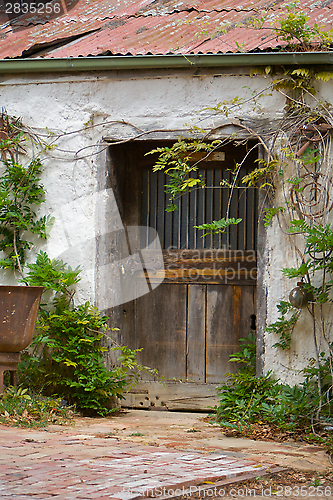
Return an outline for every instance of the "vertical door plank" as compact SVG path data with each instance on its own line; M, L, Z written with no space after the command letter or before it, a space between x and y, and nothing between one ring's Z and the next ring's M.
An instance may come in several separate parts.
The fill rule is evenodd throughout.
M241 287L236 287L229 285L207 285L207 327L206 340L207 344L206 349L206 383L219 383L227 372L235 372L235 365L229 361L229 355L238 350L239 342L240 307L239 309L241 291Z
M138 357L139 362L152 368L158 368L160 374L166 378L171 379L175 378L185 380L186 376L186 308L187 306L186 285L178 284L161 284L160 286L149 293L135 300L135 348L143 348ZM143 379L147 380L151 379L150 375L143 374Z
M205 307L206 285L188 285L188 309L187 332L187 380L194 382L205 382Z
M230 206L230 213L229 217L237 219L238 217L238 190L236 189L231 199ZM230 230L230 249L232 250L236 250L238 249L237 244L237 225L231 225L229 226Z
M251 321L251 315L255 314L255 286L251 285L247 286L219 285L207 285L207 317L206 321L207 327L206 340L207 344L206 349L206 383L220 382L223 378L226 372L230 372L234 373L237 369L237 364L229 362L229 355L239 350L239 339L247 337L250 333Z
M255 296L256 288L254 285L244 285L246 286L237 287L241 289L241 293L239 307L240 314L239 327L239 338L247 338L251 330L251 316L256 314L256 294Z

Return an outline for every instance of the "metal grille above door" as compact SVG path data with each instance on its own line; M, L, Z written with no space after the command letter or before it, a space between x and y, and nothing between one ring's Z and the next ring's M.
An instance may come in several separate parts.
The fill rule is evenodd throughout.
M142 224L157 229L163 249L202 249L206 248L232 250L256 250L257 204L257 190L253 188L247 188L239 182L240 186L234 188L229 211L230 217L241 218L242 222L237 225L230 226L226 232L222 234L202 236L204 231L195 229L195 226L221 219L227 212L231 188L221 186L221 180L227 180L230 184L232 180L231 172L217 164L215 168L210 167L193 172L193 177L203 179L205 183L205 188L200 187L179 197L175 203L178 209L173 212L165 212L166 208L169 204L169 194L165 192L165 186L168 182L168 178L162 171L156 172L147 169L143 170L142 193ZM249 168L240 168L239 179L241 179L248 173Z

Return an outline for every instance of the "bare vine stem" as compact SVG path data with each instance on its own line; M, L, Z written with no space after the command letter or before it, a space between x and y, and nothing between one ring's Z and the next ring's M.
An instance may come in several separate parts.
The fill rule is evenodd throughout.
M241 168L247 157L257 146L258 145L255 145L249 150L243 159L241 163L237 165L237 167L236 172L235 172L233 181L228 200L228 203L226 213L226 219L229 219L229 215L232 198L233 194L238 178L239 173Z
M17 248L16 239L16 229L14 229L13 232L13 247L15 255L15 259L17 262L18 269L21 276L24 280L24 276L18 252ZM25 283L26 285L28 284L26 283Z

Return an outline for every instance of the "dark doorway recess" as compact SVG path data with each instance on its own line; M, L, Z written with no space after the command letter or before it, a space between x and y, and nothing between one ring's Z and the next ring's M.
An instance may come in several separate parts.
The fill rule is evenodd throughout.
M161 375L168 381L164 387L155 383L148 375L136 390L126 398L125 405L140 407L162 407L172 409L202 409L215 403L215 388L223 379L226 373L235 371L235 364L229 362L229 355L239 349L239 339L247 336L255 326L257 211L257 189L244 187L241 182L235 186L230 207L230 217L241 218L242 222L224 234L202 237L202 232L193 227L225 216L231 188L221 185L222 179L232 181L231 170L246 157L239 174L239 180L254 168L258 152L256 147L247 155L255 143L251 140L245 145L228 145L223 147L202 164L196 174L202 176L208 189L197 189L176 201L179 210L167 213L168 196L163 188L168 178L161 172L151 172L156 157L144 154L157 146L168 144L154 141L133 143L110 147L110 176L124 225L144 225L155 228L159 235L163 250L165 270L165 281L150 293L119 307L113 315L118 319L122 343L133 348L143 348L139 357L141 363L158 369Z

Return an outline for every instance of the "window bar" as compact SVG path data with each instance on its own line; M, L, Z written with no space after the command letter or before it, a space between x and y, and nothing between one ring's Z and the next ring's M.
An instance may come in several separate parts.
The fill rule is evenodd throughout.
M246 206L246 190L242 185L241 179L245 176L246 172L244 168L241 168L239 174L239 184L238 182L239 188L237 189L238 195L238 213L237 217L243 220L236 226L237 230L237 249L245 250L246 246L245 238L246 238L247 217Z
M165 238L164 245L162 248L168 249L173 245L172 238L172 212L166 212L164 209L164 230ZM163 197L164 201L164 207L166 208L169 204L169 194L165 192L165 186L164 189ZM168 182L168 178L165 174L164 177L164 186L169 183Z
M186 193L181 196L180 207L180 213L181 218L180 229L180 248L189 248L189 226L190 222L189 217L189 195L190 194Z
M165 208L164 203L164 192L165 174L161 171L156 172L157 176L157 231L161 240L162 248L165 248L165 242L164 221Z
M151 172L150 174L151 178L150 191L150 196L149 217L149 226L154 228L157 229L157 176L156 172Z
M174 202L174 203L177 208L178 209L170 213L172 217L172 231L173 229L172 246L175 248L181 248L180 243L180 232L179 234L180 226L180 210L181 212L179 196L178 196Z
M192 249L197 248L196 234L196 230L194 227L197 223L197 189L196 187L188 194L189 204L189 208L188 231L189 235L188 240L188 248ZM198 174L197 171L192 171L192 178L198 178Z
M200 187L197 191L197 225L202 225L205 221L205 196L206 190L201 188ZM196 247L194 248L203 249L204 247L204 239L201 235L205 233L201 230L196 230ZM205 170L199 170L199 177L201 175L206 183L206 174Z
M149 227L149 200L150 172L149 170L145 170L143 171L142 194L142 226ZM145 241L142 241L142 248L146 247L148 243L147 238L148 240L148 232L147 230L145 237Z
M206 218L205 223L209 223L213 221L213 189L211 189L213 186L213 173L212 169L208 169L207 172L207 180L206 201ZM212 236L211 234L207 234L204 239L205 239L205 248L212 248L213 246Z
M221 183L221 173L222 173L220 169L215 169L214 173L214 177L213 202L213 206L214 220L218 221L223 216L221 215L222 195L220 181ZM213 249L217 249L221 247L221 233L217 233L219 234L213 235Z

